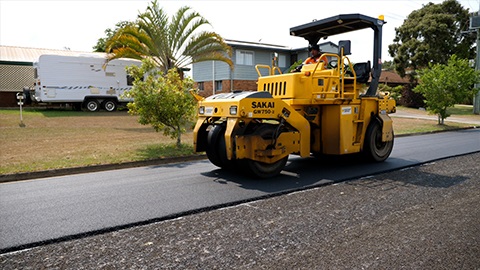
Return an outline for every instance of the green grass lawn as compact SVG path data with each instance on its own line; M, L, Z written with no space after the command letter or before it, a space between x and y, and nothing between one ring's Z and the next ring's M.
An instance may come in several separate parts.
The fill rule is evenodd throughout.
M23 113L23 121L26 127L19 127L20 117L19 110L0 110L0 174L7 174L94 165L148 160L173 156L184 156L193 154L193 132L188 132L182 136L182 148L176 148L174 139L157 132L150 126L145 126L138 123L138 116L129 115L127 111L109 112L82 112L65 110L39 109L27 109ZM404 118L397 118L392 114L395 135L440 131L468 127L473 125L448 122L444 125L438 125L436 120L427 120ZM456 106L449 111L454 117L463 117L467 119L480 119L479 115L473 115L472 106ZM398 111L404 110L418 112L419 110L399 107ZM427 115L425 111L419 113Z

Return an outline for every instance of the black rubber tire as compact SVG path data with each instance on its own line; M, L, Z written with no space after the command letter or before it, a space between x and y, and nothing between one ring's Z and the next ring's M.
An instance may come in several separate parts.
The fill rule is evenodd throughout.
M275 176L279 174L284 168L288 160L288 155L282 159L276 162L271 164L255 161L249 159L245 159L241 160L241 168L245 170L248 175L258 178L270 178Z
M225 168L229 169L233 167L233 160L228 160L226 152L226 145L224 136L226 127L223 125L215 125L209 132L207 138L207 142L206 153L209 160L215 165L221 168Z
M279 174L284 168L288 160L288 156L287 156L279 160L274 163L270 164L256 161L248 159L239 160L240 168L249 175L258 178L268 178L273 177ZM265 124L257 128L254 132L255 134L259 134L262 138L267 139L273 139L273 135L275 130L277 126Z
M115 100L109 99L110 100L105 100L102 105L102 106L106 111L111 112L116 111L117 107L117 104Z
M377 119L373 119L370 123L367 129L365 136L364 147L364 151L363 151L365 155L370 161L381 162L387 159L390 155L393 149L394 141L393 137L392 140L387 142L382 142L382 126L381 121ZM392 136L394 136L393 131L392 132Z
M98 100L94 99L90 99L86 101L85 102L85 107L87 110L91 112L95 112L99 110L100 106Z

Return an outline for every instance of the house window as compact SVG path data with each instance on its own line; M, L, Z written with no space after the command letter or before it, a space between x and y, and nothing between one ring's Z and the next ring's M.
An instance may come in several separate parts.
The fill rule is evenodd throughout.
M236 50L236 61L238 65L253 65L253 51Z
M287 67L286 59L286 55L279 55L278 60L278 66L281 67Z
M204 82L199 82L198 81L197 86L200 91L204 91Z
M222 82L221 80L219 81L215 81L215 90L219 91L223 90L222 87Z

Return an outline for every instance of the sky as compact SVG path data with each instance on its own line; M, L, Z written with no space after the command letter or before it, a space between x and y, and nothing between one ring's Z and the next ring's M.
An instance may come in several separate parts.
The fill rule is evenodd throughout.
M208 20L211 25L204 29L216 32L226 39L272 44L298 48L307 46L307 41L302 38L289 36L289 28L338 14L359 13L373 17L384 15L386 23L383 28L383 41L382 56L383 60L392 60L388 53L388 45L392 43L395 36L395 28L400 26L410 13L428 3L441 3L443 0L411 0L407 1L397 0L338 0L334 1L318 0L297 1L275 0L217 0L213 1L195 0L182 1L170 0L158 0L159 4L169 15L173 15L180 7L188 6ZM124 21L134 21L139 13L145 11L151 0L56 0L52 1L38 0L0 0L0 45L52 49L63 49L68 48L73 51L90 52L100 38L105 37L105 30L109 28L114 29L117 22ZM330 41L335 43L346 38L352 41L351 47L353 60L362 61L368 60L372 54L373 34L370 29L351 34L331 38L319 42ZM479 10L479 0L456 0L471 12ZM364 51L369 54L367 59L360 59Z

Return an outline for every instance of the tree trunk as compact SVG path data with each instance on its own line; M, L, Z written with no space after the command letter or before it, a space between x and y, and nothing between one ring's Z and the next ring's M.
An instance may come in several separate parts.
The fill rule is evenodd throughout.
M444 125L444 119L442 115L440 114L438 114L438 125Z
M181 128L179 127L177 127L177 137L176 144L177 148L180 148L181 146Z

